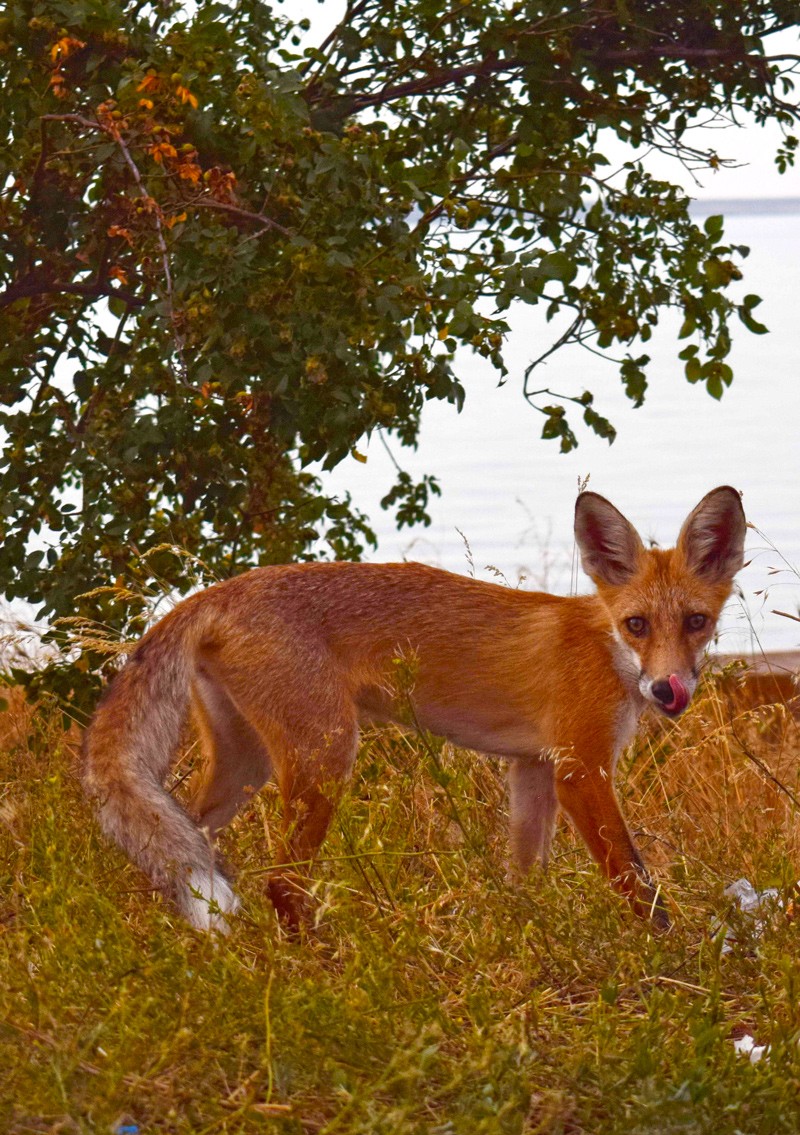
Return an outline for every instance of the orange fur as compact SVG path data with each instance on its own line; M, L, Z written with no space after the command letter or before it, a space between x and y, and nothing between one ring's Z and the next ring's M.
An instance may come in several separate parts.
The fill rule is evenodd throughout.
M696 684L698 663L741 562L745 521L737 491L724 486L709 493L686 520L675 550L646 550L634 529L609 502L593 493L582 493L576 504L576 539L598 594L569 598L509 589L417 564L305 564L252 570L183 601L145 636L101 702L85 740L85 783L104 828L199 927L222 929L237 900L215 863L209 839L232 817L250 790L276 778L284 808L283 843L269 889L279 914L293 927L303 921L308 871L354 763L360 721L396 721L441 734L458 745L509 759L511 843L519 871L547 858L558 808L565 810L606 875L639 913L666 927L668 915L630 838L613 789L614 766L646 704L673 716L682 711ZM161 786L189 713L198 725L208 763L192 804L196 824Z

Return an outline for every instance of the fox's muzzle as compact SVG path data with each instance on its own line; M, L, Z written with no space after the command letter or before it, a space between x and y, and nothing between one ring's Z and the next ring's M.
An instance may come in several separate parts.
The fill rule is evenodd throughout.
M650 689L651 693L663 711L670 716L677 716L685 710L691 698L691 693L682 680L675 674L671 674L667 680L657 680L652 683Z

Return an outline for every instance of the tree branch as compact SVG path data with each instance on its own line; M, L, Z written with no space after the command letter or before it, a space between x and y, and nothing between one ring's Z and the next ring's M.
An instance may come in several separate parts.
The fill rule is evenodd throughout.
M487 78L522 70L530 65L529 61L515 57L500 58L494 53L481 60L458 67L437 70L403 83L386 86L373 94L354 95L349 98L351 113L392 102L404 98L444 93L445 88L461 83L470 78ZM629 65L667 60L689 62L695 64L743 63L763 71L767 63L783 58L795 58L789 55L773 57L744 53L731 47L695 47L673 44L637 49L605 49L586 53L596 64ZM329 91L315 93L313 87L305 93L310 103L332 101ZM349 96L337 95L339 99Z
M308 60L299 67L298 71L301 76L306 76L315 64L319 65L328 60L324 53L334 45L344 28L348 27L354 19L367 9L371 0L357 0L357 2L348 4L342 19L330 32L322 43L317 49L317 58Z
M259 213L255 213L227 203L206 199L199 199L182 202L185 207L209 209L226 213L250 223L255 224L265 229L272 229L288 237L292 236L291 231L270 218Z
M528 365L524 373L523 395L528 402L534 397L546 393L553 393L546 389L534 391L528 389L529 380L533 371L551 355L572 339L577 341L577 335L585 320L583 314L579 313L561 336L543 353ZM558 395L554 397L563 397Z
M113 287L107 282L100 282L81 284L76 282L42 281L29 281L9 285L0 295L0 310L21 299L52 294L72 294L92 299L107 298L118 298L133 308L142 308L146 301L122 289Z

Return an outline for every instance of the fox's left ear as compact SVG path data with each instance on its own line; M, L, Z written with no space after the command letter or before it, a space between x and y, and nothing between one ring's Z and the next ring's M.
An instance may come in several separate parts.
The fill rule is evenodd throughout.
M739 492L730 486L721 486L708 493L688 516L681 529L677 546L682 552L690 569L697 575L711 582L720 582L731 579L743 566L746 523Z

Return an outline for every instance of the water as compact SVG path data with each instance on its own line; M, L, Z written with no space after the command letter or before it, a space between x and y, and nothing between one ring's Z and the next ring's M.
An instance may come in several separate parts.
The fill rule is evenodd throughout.
M416 454L394 449L398 461L413 474L432 473L440 478L444 496L433 504L431 527L398 533L377 502L393 481L393 467L379 437L371 439L366 466L348 459L328 479L332 489L350 489L356 503L369 513L380 535L376 560L416 559L468 573L471 557L478 577L496 578L484 565L492 565L514 585L525 575L524 585L568 594L572 585L572 513L578 479L590 476L590 488L612 499L645 538L672 545L685 515L710 488L727 482L742 490L747 519L757 527L747 535L748 565L739 576L742 597L732 600L722 619L719 647L724 651L800 649L800 624L775 612L800 612L800 340L796 302L800 291L800 202L736 202L726 221L726 239L751 246L741 293L755 292L765 299L754 315L771 329L767 336L754 336L737 323L731 360L736 379L719 404L684 379L676 340L677 322L666 319L646 348L651 357L646 404L634 411L625 398L614 367L577 348L556 353L539 371L539 385L571 393L592 389L596 406L619 430L613 446L582 430L577 451L562 456L553 443L539 439L543 419L521 399L521 376L526 364L548 346L552 336L536 312L515 310L508 358L512 374L506 386L498 389L494 372L481 359L465 354L459 364L468 399L460 417L452 407L432 404L425 411L420 447Z

